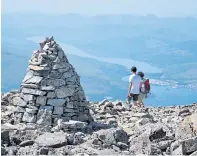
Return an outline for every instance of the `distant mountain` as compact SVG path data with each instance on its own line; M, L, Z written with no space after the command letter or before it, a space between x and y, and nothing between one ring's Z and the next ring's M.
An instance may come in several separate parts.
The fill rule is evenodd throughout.
M76 68L81 77L83 85L88 95L92 97L92 100L99 100L106 96L116 98L125 99L125 95L127 91L127 82L121 79L130 74L129 69L133 62L141 69L145 69L146 77L153 79L164 81L172 80L177 82L179 87L187 87L197 82L197 77L196 73L197 65L196 61L197 59L197 43L197 34L195 33L197 29L197 19L193 18L160 18L152 15L146 16L116 15L81 16L77 14L58 15L40 14L24 14L17 13L13 14L2 14L2 90L7 91L11 88L17 88L22 80L32 51L38 48L38 45L26 38L37 36L48 36L53 35L59 41L65 44L85 52L86 56L77 55L76 53L68 52L67 56L71 62ZM171 99L162 96L170 96L174 93L172 97L177 98L181 91L188 92L189 99L185 98L179 101L184 101L190 103L196 100L196 92L191 92L187 90L179 88L170 92L169 89L162 88L155 84L153 87L153 96L147 101L150 103L171 104ZM163 93L158 98L160 90ZM135 60L131 63L127 63L131 60ZM152 70L156 68L161 70ZM92 57L87 57L89 55Z

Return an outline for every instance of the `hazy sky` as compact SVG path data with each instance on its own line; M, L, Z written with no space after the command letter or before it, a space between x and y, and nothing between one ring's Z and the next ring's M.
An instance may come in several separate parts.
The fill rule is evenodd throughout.
M193 16L197 17L197 0L2 0L2 7L3 13L18 12L34 12L57 13L76 13L92 15L101 14L131 14L140 15L153 14L159 16Z

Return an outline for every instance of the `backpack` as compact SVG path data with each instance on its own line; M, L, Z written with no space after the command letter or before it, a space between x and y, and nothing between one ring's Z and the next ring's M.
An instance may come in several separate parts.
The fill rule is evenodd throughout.
M140 92L146 94L150 92L150 84L149 79L145 79L141 81L140 86Z

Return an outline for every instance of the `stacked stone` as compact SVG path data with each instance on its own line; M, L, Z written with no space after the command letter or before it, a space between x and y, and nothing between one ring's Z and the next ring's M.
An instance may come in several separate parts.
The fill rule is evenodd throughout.
M90 119L89 111L88 107L88 103L85 97L85 93L80 84L80 79L73 66L69 62L61 47L54 41L53 36L40 43L40 50L35 51L29 62L28 70L22 82L20 91L20 95L13 98L13 103L17 106L15 112L15 120L20 121L18 122L35 123L41 125L55 125L58 119L62 119L65 121L73 120L84 121L89 121Z

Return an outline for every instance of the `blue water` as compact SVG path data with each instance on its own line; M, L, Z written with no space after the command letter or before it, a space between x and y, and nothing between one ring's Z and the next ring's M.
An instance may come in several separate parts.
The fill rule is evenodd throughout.
M190 104L194 102L197 102L197 90L192 90L188 88L180 88L182 87L174 88L171 86L151 85L151 96L150 94L146 100L145 98L145 105L150 106L164 106L177 105ZM99 57L92 55L89 54L81 50L74 47L75 46L65 44L60 42L57 42L61 44L60 45L68 55L73 55L78 56L84 58L89 58L97 61L102 62L109 64L117 64L122 66L128 69L132 66L135 65L141 70L145 72L153 73L161 73L162 69L156 67L146 63L137 61L131 59L119 58L111 58ZM102 88L100 94L92 94L90 89L87 95L91 101L100 101L107 97L110 97L112 101L113 100L121 100L125 101L127 96L128 88L127 90L128 84L124 81L128 81L128 78L124 77L126 78L118 81L112 80L124 86L120 90L120 87L114 86L110 88L109 87L109 91L102 93ZM9 85L7 86L2 85L2 91L6 92L12 90L10 89L15 89L19 88L21 82L23 77L24 77L25 69L23 74L23 71L16 81L14 78L15 82L14 84L11 79ZM42 40L42 37L34 37L32 38L27 38L33 42L38 43L41 38ZM94 74L90 71L92 70L99 70L94 68L92 69L89 65L88 70L90 70L88 74ZM26 68L26 60L24 60L25 63L20 66ZM110 83L112 78L112 76L108 79L108 83ZM84 88L85 92L87 92L87 88L85 86ZM96 86L91 86L92 87L96 87L100 84L96 84ZM4 69L4 71L5 71L9 73L11 71L8 71ZM14 68L12 69L8 69L10 70L14 70ZM92 82L95 79L91 79ZM107 85L103 87L108 87ZM3 77L4 79L4 75L2 75ZM114 76L116 77L116 75L112 75ZM102 76L105 76L105 72L104 75ZM80 70L82 70L81 67ZM82 84L83 86L83 81Z

